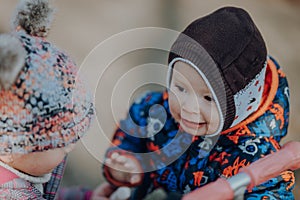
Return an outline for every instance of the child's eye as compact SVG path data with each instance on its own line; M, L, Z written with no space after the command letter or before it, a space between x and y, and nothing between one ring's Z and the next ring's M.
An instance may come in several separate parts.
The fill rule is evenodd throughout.
M176 88L181 92L185 92L185 88L182 87L178 85L175 85Z
M205 97L204 95L204 99L210 102L214 100L213 99L211 96L206 95Z

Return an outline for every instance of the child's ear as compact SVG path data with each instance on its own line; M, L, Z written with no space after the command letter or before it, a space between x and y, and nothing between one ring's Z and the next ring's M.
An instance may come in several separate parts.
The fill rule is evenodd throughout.
M18 39L11 35L7 34L1 34L0 37L0 90L4 89L7 90L15 81L25 62L26 52L21 43Z

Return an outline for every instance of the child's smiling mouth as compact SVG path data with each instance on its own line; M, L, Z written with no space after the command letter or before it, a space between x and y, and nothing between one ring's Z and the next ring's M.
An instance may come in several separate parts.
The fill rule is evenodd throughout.
M200 123L196 122L190 121L186 119L182 118L181 117L181 121L184 126L188 128L195 129L195 130L200 128L206 124L205 122L198 122Z

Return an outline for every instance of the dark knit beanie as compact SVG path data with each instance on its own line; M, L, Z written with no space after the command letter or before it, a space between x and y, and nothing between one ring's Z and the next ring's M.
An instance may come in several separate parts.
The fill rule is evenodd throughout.
M178 37L171 48L168 61L170 66L169 83L171 79L173 65L177 60L181 60L193 65L208 84L216 96L222 117L223 122L221 130L225 130L230 127L236 124L235 119L239 122L243 120L252 113L257 109L261 99L265 73L267 53L265 43L260 33L248 13L244 10L240 8L230 7L223 7L208 15L193 21ZM239 105L244 103L243 108L239 108ZM259 85L259 89L254 87ZM245 107L247 108L241 111Z

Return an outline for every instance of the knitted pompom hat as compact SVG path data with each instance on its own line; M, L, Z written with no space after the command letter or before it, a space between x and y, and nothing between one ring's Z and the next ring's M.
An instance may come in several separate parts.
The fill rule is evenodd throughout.
M240 8L230 7L223 7L208 15L193 21L178 37L172 46L169 55L169 63L168 84L170 84L172 77L172 70L175 62L180 61L186 62L196 69L205 81L211 90L219 110L221 121L217 134L221 131L233 126L245 119L258 108L262 97L266 66L267 52L264 40L248 13L244 10Z
M42 22L41 16L48 18L48 15L42 13L35 15L29 11L33 12L46 10L49 13L45 6L48 7L47 1L43 0L24 0L18 8L20 12L15 15L30 20L24 24L31 24L29 29L23 26L22 19L14 32L9 34L2 34L0 37L0 140L0 154L15 153L27 153L63 147L75 142L85 133L89 126L92 117L94 113L94 107L92 101L92 96L88 93L77 72L77 68L71 58L41 36L45 36L45 28L38 28L34 22ZM24 10L31 17L26 17ZM34 19L33 16L39 17L40 19Z

